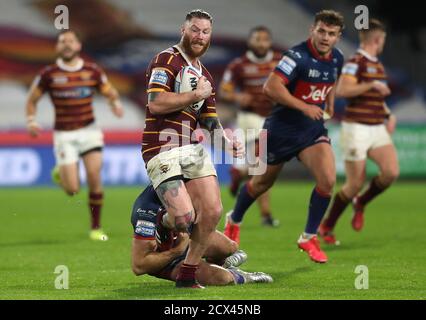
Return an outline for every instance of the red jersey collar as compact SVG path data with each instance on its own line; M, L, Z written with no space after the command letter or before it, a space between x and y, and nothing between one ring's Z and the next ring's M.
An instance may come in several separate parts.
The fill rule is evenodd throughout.
M314 59L325 61L331 61L333 57L332 54L332 50L330 53L328 57L323 57L325 56L320 55L316 48L314 46L310 37L307 41L307 45L311 54L316 58Z

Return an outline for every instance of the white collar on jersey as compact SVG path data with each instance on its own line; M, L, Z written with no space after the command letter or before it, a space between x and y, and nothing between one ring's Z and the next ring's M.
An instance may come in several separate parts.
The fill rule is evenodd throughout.
M71 72L75 72L81 70L84 64L84 60L80 58L77 61L76 65L74 66L70 66L65 64L63 60L60 58L59 57L56 61L57 66L61 69L65 71Z
M378 61L378 58L376 57L371 56L369 53L364 50L360 48L356 51L358 52L362 55L364 56L371 61L376 62Z
M246 56L251 62L256 63L266 63L272 61L274 55L272 50L269 50L266 55L262 58L259 58L250 50L246 52Z
M180 53L184 59L188 64L188 65L193 67L199 70L200 74L202 74L202 67L201 60L200 62L198 58L199 68L193 65L188 57L181 47L178 45L174 45L173 47L177 49Z

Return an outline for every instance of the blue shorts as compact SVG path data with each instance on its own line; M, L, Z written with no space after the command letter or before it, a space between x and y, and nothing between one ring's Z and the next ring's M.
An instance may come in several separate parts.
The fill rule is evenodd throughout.
M264 129L268 129L267 136L267 148L266 161L268 165L274 165L290 161L292 158L296 157L305 149L313 145L320 143L326 143L330 144L330 139L328 136L328 131L322 124L306 129L302 129L295 126L287 126L280 121L270 117L265 120Z

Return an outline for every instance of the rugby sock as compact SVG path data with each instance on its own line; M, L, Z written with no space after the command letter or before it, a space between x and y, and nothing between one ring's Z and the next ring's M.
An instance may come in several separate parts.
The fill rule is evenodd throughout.
M384 186L380 184L379 177L380 176L377 176L373 178L373 179L370 183L370 184L368 188L362 195L358 197L358 202L362 205L364 206L382 192L387 189L388 186Z
M231 218L234 223L240 223L242 220L244 215L247 210L252 204L256 199L257 198L252 197L250 191L251 187L250 185L251 181L249 180L241 189L237 199L236 205L235 205L233 213L231 214Z
M190 281L194 280L195 282L195 274L198 267L198 265L192 265L183 263L181 266L177 276L176 281Z
M305 229L305 233L310 234L316 234L319 226L324 215L325 215L326 211L331 199L331 196L322 192L316 187L312 192L310 200L308 219Z
M89 195L89 207L91 215L91 226L92 230L95 229L99 229L100 227L100 222L101 210L103 202L103 192L98 193L90 192Z
M351 199L347 198L341 189L335 196L328 216L324 221L324 225L329 228L333 229L336 225L337 221L348 205L350 203Z
M234 278L235 285L236 284L243 284L245 283L245 279L244 276L238 273L238 270L234 269L227 269L232 275Z

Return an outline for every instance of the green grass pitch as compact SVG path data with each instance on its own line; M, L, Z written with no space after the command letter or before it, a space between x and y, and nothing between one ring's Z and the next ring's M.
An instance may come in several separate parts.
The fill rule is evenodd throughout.
M275 229L261 227L257 207L253 206L247 214L242 228L241 247L248 253L249 259L242 268L249 271L263 271L271 274L275 281L271 284L251 284L243 286L209 287L205 290L176 290L172 282L147 276L137 277L132 274L130 267L130 249L132 234L130 222L130 211L134 200L139 192L140 188L106 188L103 227L110 237L109 242L93 242L88 239L88 218L85 190L75 198L68 198L61 190L53 188L11 189L1 189L0 194L0 299L426 299L426 236L425 184L421 182L399 182L370 205L366 214L366 226L362 232L356 233L350 227L351 211L347 210L336 230L341 243L340 247L324 247L329 257L329 262L323 266L310 261L306 254L298 251L295 243L305 224L307 202L313 184L289 182L275 185L272 190L272 206L274 215L282 221L280 227ZM66 265L69 270L69 290L57 290L54 286L56 275L54 271L57 265ZM355 268L359 265L367 265L369 273L369 289L357 290L355 286ZM234 200L229 196L227 190L223 189L222 195L225 212L231 208ZM223 230L223 218L218 229Z

